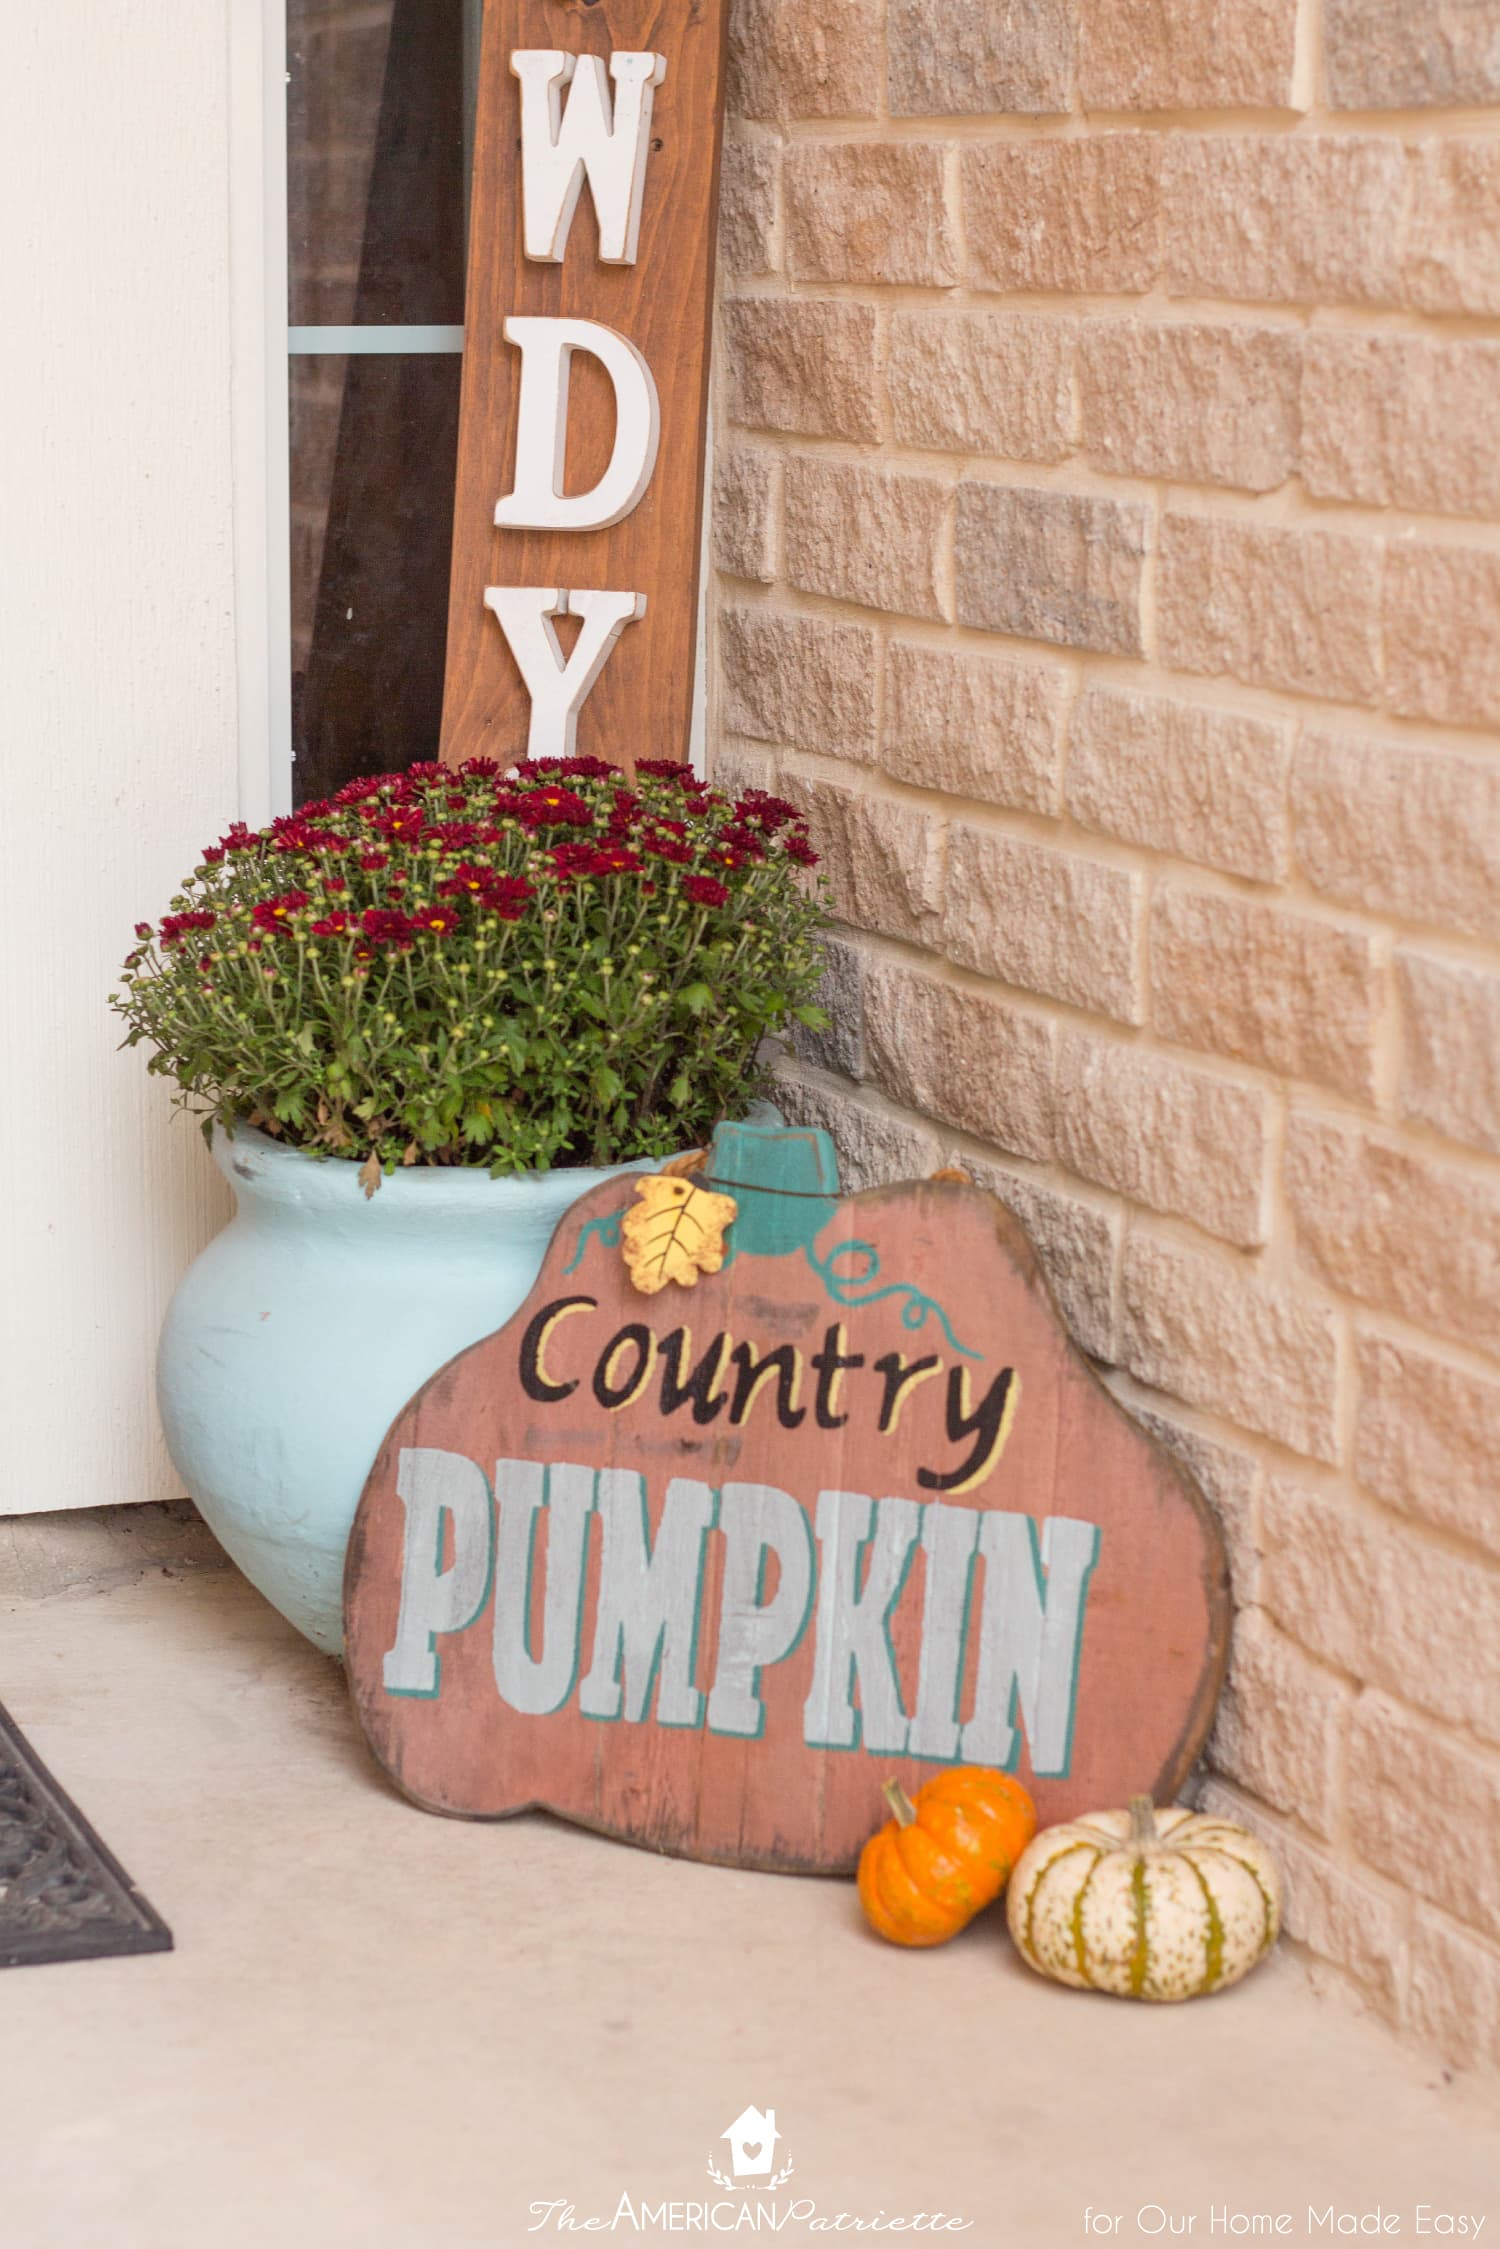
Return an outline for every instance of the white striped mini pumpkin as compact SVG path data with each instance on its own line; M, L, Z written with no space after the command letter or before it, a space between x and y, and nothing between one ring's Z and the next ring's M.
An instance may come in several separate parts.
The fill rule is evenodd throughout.
M1263 1843L1240 1825L1179 1806L1156 1812L1147 1797L1136 1797L1128 1811L1109 1811L1052 1827L1033 1839L1014 1870L1007 1894L1007 1920L1018 1951L1035 1970L1065 1984L1158 2002L1178 2001L1223 1988L1241 1979L1271 1948L1280 1927L1280 1885L1275 1863Z

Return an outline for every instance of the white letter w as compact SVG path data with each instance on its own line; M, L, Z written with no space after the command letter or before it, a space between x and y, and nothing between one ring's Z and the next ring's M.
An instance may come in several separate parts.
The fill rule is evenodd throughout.
M615 52L609 57L608 76L615 81L616 99L611 116L604 58L594 55L573 56L556 50L517 50L511 54L511 71L521 82L523 222L525 255L535 261L561 263L585 175L593 196L598 223L600 260L610 264L633 264L636 258L655 87L665 75L666 58L650 52ZM570 86L565 112L559 103L563 86Z

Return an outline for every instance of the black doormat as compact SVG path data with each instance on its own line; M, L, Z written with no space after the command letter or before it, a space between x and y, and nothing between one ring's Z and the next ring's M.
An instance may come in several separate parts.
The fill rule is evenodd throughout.
M45 1767L0 1704L0 1967L172 1950L171 1932Z

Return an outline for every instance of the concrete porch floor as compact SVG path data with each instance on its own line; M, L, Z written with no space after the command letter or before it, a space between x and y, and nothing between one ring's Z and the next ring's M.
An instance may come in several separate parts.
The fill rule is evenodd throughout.
M1486 2220L1480 2239L1500 2237L1500 2116L1492 2096L1401 2049L1379 2025L1315 1994L1298 1959L1281 1953L1234 1994L1176 2010L1137 2008L1046 1986L1017 1963L995 1918L935 1954L902 1955L863 1933L851 1885L740 1874L656 1858L535 1817L496 1826L437 1821L401 1802L365 1758L336 1667L301 1643L233 1570L213 1564L198 1526L159 1510L0 1524L0 1697L176 1933L174 1955L22 1969L0 1977L0 2244L16 2249L492 2249L541 2238L631 2203L714 2204L723 2231L743 2204L813 2202L821 2216L945 2212L987 2246L1252 2237L1232 2219L1289 2212L1282 2240L1335 2240L1307 2211L1387 2215L1386 2234L1419 2241L1418 2208ZM749 2104L773 2109L796 2175L777 2195L725 2195L707 2176L710 2157L727 2170L724 2128ZM820 2238L788 2218L779 2239Z

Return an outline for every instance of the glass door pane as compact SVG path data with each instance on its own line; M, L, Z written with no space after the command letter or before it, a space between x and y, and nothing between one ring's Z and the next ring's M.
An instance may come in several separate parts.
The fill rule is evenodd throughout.
M469 119L479 11L464 0L288 0L288 245L289 261L293 795L297 804L326 795L347 779L435 755L440 725L460 379Z

